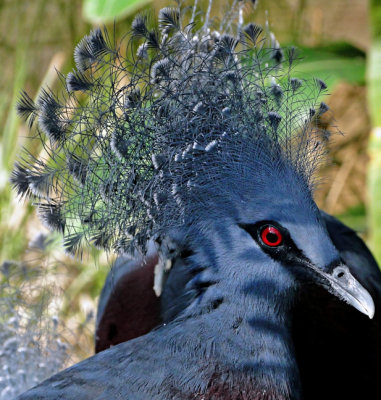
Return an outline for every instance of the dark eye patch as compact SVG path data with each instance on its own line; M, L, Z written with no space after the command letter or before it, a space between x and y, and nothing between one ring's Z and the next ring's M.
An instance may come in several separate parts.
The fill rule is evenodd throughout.
M255 240L265 253L269 254L272 258L280 261L284 264L305 264L310 262L300 249L294 243L288 230L276 222L274 221L261 221L254 224L239 224L239 226L247 232Z

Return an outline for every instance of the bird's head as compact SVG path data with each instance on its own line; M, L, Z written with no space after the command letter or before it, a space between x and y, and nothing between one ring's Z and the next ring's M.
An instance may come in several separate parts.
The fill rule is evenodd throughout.
M218 183L214 192L207 193L208 201L201 192L191 206L196 208L189 212L197 215L176 237L172 243L175 255L173 270L169 272L163 294L163 310L167 319L172 319L175 313L181 311L186 303L205 298L207 303L218 303L228 292L252 299L257 305L259 296L264 296L266 301L273 295L278 297L279 307L290 305L302 285L319 285L371 318L375 311L374 303L369 293L350 272L333 243L320 212L305 181L288 162L279 158L262 158L260 163L257 157L245 163L245 168L230 169L214 176ZM247 151L241 150L242 161Z

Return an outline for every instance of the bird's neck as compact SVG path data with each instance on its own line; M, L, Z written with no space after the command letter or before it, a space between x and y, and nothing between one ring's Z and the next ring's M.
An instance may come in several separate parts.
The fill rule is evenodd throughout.
M212 310L197 317L197 323L201 326L195 327L195 319L189 319L190 328L183 326L183 332L199 332L197 343L205 360L205 366L210 372L208 390L204 398L218 399L285 400L296 400L300 398L300 390L299 373L294 353L294 349L291 334L291 301L293 294L289 288L274 287L263 282L254 282L238 293L230 292L222 293L220 303L213 301ZM199 304L200 309L208 304L208 290Z

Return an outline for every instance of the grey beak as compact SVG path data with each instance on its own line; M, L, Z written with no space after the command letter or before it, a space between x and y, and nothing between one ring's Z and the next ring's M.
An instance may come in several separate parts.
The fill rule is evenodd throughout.
M353 276L345 265L341 265L333 269L331 275L320 270L320 274L326 278L330 285L334 294L366 315L371 319L373 318L375 311L374 301L369 293Z

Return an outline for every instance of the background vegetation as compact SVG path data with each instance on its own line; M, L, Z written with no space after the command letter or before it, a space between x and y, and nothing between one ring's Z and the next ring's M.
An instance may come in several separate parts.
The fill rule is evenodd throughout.
M73 68L73 48L92 27L106 25L119 38L127 31L134 14L144 8L158 10L171 1L155 0L0 0L0 57L2 66L0 80L0 338L20 328L13 328L15 314L24 330L32 332L28 346L33 348L35 338L54 320L54 334L69 345L68 357L62 356L62 349L57 350L62 363L51 368L58 368L93 354L93 325L97 299L112 259L97 251L81 261L72 259L64 255L59 238L49 233L39 222L31 205L17 200L9 185L9 175L21 146L25 146L36 155L41 149L32 134L16 115L15 106L21 89L25 89L34 98L45 85L55 88L58 82L56 69L66 73ZM297 69L297 74L316 76L327 81L331 94L326 102L335 111L324 120L327 125L337 125L344 135L335 137L330 146L330 162L321 170L322 182L316 196L319 206L336 215L359 232L371 246L379 262L381 261L381 0L260 0L256 6L256 22L264 25L267 20L282 45L297 44L304 59ZM220 11L216 0L215 15ZM0 363L6 359L0 353ZM0 381L0 400L2 387Z

